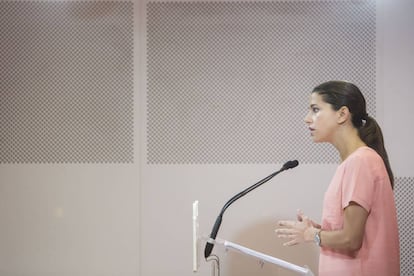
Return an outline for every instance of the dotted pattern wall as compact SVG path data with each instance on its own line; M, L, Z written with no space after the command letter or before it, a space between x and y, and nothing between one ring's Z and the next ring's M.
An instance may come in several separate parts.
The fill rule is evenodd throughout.
M401 263L401 276L410 276L414 275L414 265L413 261L414 251L414 205L413 201L414 197L414 177L399 177L395 179L395 195L397 207L399 226L400 241Z
M215 163L281 163L294 158L303 163L329 163L338 161L336 151L329 145L313 144L303 119L308 110L310 91L319 83L333 79L348 80L358 85L367 97L369 115L375 115L376 26L376 7L374 1L246 1L238 2L147 2L147 162L156 164Z
M126 163L133 162L133 2L32 1L0 1L0 80L0 163Z

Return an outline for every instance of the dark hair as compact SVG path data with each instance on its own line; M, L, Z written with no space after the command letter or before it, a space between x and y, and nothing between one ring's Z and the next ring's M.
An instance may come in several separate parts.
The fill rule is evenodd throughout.
M367 114L366 109L366 102L363 95L357 86L351 83L343 81L329 81L319 85L313 89L312 93L316 93L320 95L324 101L332 105L334 110L338 110L345 105L350 110L353 125L357 128L360 137L367 145L375 150L382 158L386 167L392 188L394 188L394 178L389 161L387 153L385 149L383 135L380 127L375 119Z

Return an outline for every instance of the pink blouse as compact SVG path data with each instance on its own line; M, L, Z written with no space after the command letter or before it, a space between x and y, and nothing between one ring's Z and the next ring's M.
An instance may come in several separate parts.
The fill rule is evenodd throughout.
M397 217L393 191L389 179L383 160L374 150L368 147L361 147L349 156L338 168L325 194L322 217L322 230L342 230L344 219L344 210L352 201L357 203L369 212L365 227L365 231L362 246L353 256L336 252L327 248L321 248L319 263L319 276L400 276L400 256Z

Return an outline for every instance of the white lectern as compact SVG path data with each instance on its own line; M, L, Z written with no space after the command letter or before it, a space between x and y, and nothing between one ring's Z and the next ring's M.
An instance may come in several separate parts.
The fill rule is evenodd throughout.
M299 275L305 275L312 276L314 275L310 269L306 267L302 267L280 259L273 257L237 244L229 241L216 238L215 241L215 245L223 248L227 251L228 250L233 250L248 256L252 258L256 258L262 263L269 263L297 273ZM199 225L198 220L198 200L193 203L193 272L197 272L200 264L201 249L205 244L208 238L199 236L198 229Z

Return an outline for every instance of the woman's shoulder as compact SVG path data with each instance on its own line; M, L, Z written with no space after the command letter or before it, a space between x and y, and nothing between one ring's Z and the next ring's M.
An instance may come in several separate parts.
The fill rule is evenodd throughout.
M359 158L374 158L378 157L381 158L377 152L373 149L368 146L361 146L353 152L350 156L350 157Z
M373 149L367 146L362 146L353 152L347 159L347 163L358 163L366 165L373 165L377 164L382 165L383 161L380 155Z

